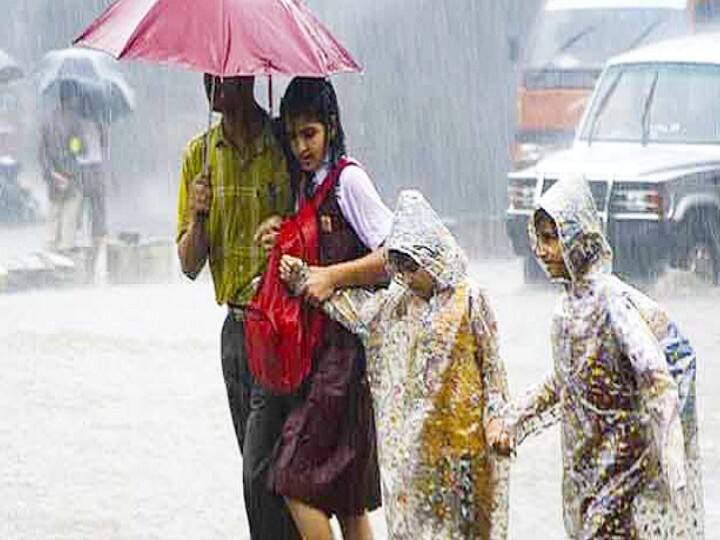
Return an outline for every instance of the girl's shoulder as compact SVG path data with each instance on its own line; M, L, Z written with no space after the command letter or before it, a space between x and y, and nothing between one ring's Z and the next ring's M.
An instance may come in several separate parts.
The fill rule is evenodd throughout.
M379 193L374 183L364 168L360 165L353 164L344 167L338 179L338 186L340 198L349 201L360 201L372 208L376 208L381 201ZM386 213L391 214L388 209Z
M355 185L372 184L370 177L363 165L358 161L350 157L344 157L344 166L340 174L338 181L346 184Z
M346 166L346 168L354 167L359 168L364 170L364 167L360 160L348 155L344 155L338 162L343 162Z

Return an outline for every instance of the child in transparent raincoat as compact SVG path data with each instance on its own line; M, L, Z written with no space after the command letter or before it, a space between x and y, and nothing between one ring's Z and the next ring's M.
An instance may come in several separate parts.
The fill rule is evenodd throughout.
M506 426L508 434L514 433L516 442L558 420L561 425L562 442L564 519L566 532L571 539L703 539L703 510L695 399L695 354L666 313L655 302L610 273L612 254L601 227L586 181L576 178L559 181L543 195L528 229L535 253L551 279L565 285L552 320L551 334L554 368L548 379L516 403Z
M489 450L502 425L497 416L506 404L506 380L504 367L498 354L496 321L486 297L467 276L467 259L445 226L419 192L405 191L400 195L389 238L385 245L388 268L394 279L388 288L374 293L361 288L338 291L324 306L325 312L357 334L366 342L367 368L373 396L378 430L378 451L383 487L383 506L391 539L506 539L507 530L508 473L506 460ZM287 257L280 266L289 285L302 287L303 262Z

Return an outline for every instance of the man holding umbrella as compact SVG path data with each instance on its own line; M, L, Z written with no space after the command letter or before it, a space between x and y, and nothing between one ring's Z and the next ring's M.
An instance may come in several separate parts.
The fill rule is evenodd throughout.
M191 140L184 155L179 192L177 241L180 261L184 273L193 280L208 261L212 276L217 304L228 306L228 314L221 332L222 368L233 422L240 451L243 455L243 481L245 504L253 539L279 539L295 537L294 528L282 498L268 494L265 482L271 451L279 433L271 433L271 423L246 432L246 422L250 407L251 378L247 366L244 341L244 308L254 294L254 282L264 269L266 260L264 248L256 239L271 241L281 216L289 214L293 209L291 192L284 155L273 134L271 120L254 99L254 78L248 77L214 78L205 74L205 89L215 111L222 113L222 119L207 132Z

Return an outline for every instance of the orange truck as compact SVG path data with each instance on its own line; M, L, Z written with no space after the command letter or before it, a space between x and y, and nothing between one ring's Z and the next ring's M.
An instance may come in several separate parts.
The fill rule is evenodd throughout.
M588 98L607 59L623 52L651 42L691 32L720 21L720 0L547 0L535 21L525 58L517 94L517 126L514 139L513 158L515 169L521 169L532 165L547 154L571 146L575 128L581 117Z

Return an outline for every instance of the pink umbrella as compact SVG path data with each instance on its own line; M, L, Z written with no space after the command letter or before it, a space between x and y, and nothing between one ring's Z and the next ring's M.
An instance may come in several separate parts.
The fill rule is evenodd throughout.
M361 71L361 67L300 0L117 0L75 40L73 44L107 52L118 59L135 59L180 66L224 77L280 74L310 76L326 76L333 73ZM272 82L269 86L269 103L272 115ZM212 102L208 122L212 116Z
M75 44L105 51L117 58L137 59L177 65L222 76L285 74L289 75L324 76L334 73L361 71L360 66L300 0L117 0L75 40Z

